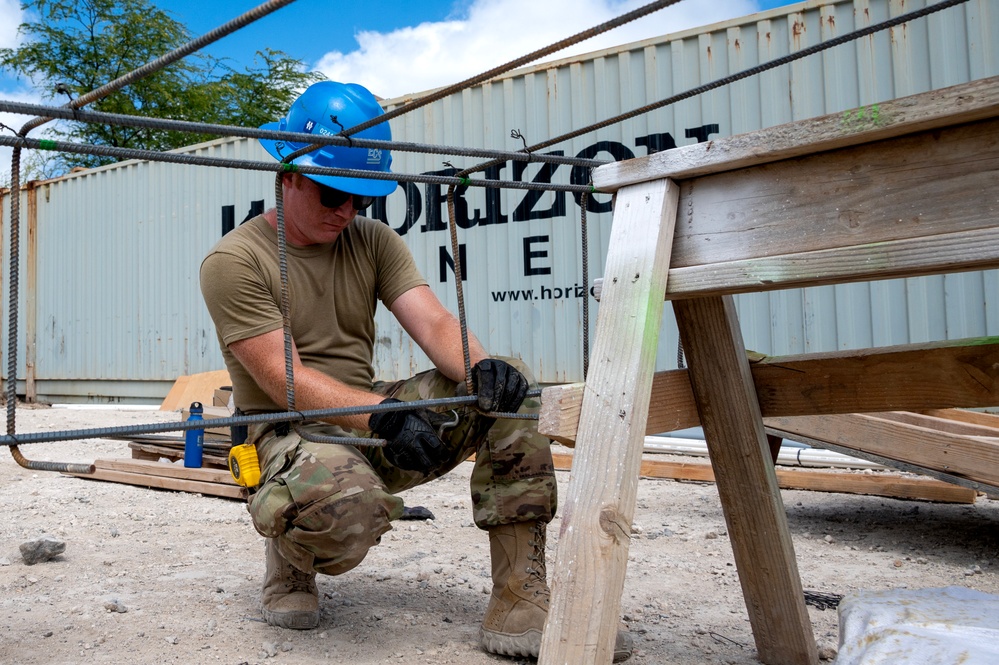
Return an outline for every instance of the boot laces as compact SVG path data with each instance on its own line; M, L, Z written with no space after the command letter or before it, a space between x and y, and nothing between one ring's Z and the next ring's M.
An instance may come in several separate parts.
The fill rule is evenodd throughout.
M536 596L549 593L546 576L545 537L545 524L539 522L532 529L533 538L527 542L534 550L526 557L535 565L528 565L525 572L529 575L523 586L525 591L534 587L534 595Z
M302 571L289 564L290 574L285 582L290 592L299 592L312 593L312 586L314 579L313 575Z

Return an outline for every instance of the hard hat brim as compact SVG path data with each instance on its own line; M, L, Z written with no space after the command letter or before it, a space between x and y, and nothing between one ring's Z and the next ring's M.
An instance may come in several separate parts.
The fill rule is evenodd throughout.
M398 186L397 181L366 178L303 174L314 181L326 186L346 192L363 196L386 196L392 193ZM283 160L282 152L285 155L306 145L282 141L275 141L261 138L257 141L274 158L279 161ZM294 159L294 164L301 166L319 166L312 160L312 152ZM280 131L284 129L278 122L261 125L260 129ZM282 143L284 147L281 152L277 147L277 143ZM386 173L383 171L372 171L372 173Z

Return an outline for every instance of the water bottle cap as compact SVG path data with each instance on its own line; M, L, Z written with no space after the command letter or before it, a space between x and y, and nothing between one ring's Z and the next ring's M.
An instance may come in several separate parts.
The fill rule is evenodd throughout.
M203 407L202 403L198 402L192 402L189 410L191 414L203 414Z

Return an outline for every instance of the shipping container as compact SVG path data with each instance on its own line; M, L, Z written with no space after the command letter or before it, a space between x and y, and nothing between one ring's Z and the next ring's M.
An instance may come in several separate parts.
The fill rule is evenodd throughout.
M214 330L197 286L199 261L227 228L274 204L273 175L250 171L129 161L41 182L21 194L18 390L48 401L159 401L177 376L222 368ZM515 129L532 145L928 4L923 0L813 0L730 21L523 69L448 97L392 121L393 138L403 141L515 150L526 144L510 136ZM838 112L999 74L999 11L993 0L971 1L548 148L544 152L606 160L618 160L806 118ZM583 278L579 194L460 187L456 213L468 324L492 353L522 357L545 384L582 380L582 302L590 296ZM988 271L743 295L736 299L747 347L770 354L825 351L999 334L999 272ZM432 287L448 307L457 313L454 266L447 227L446 186L410 183L376 205L372 212L404 237ZM384 309L377 315L376 372L383 378L407 376L430 364ZM486 176L525 181L587 184L588 169L509 161L489 169ZM611 197L599 193L590 198L587 216L589 279L600 277L611 225ZM450 174L481 160L395 152L394 172ZM223 139L185 149L188 153L268 161L254 140ZM678 366L678 335L668 306L657 360L660 369ZM10 195L3 199L4 262L8 257ZM403 104L415 95L385 101L387 110ZM6 288L3 307L4 340L8 339ZM591 299L591 329L599 306Z

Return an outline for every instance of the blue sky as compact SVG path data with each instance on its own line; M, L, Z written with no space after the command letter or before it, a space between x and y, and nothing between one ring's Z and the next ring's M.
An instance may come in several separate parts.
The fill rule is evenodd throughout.
M334 2L330 0L298 0L204 49L213 56L230 58L237 69L252 62L255 51L265 47L283 51L335 80L360 82L380 96L390 98L457 82L540 48L645 4L647 0L455 0L369 0L365 2ZM684 0L676 5L621 27L554 56L561 57L609 47L704 25L792 3L788 0ZM259 5L264 0L154 0L155 4L168 8L196 37ZM0 72L0 98L34 102L45 101L46 92L33 87L31 82L10 77L8 72ZM19 0L0 0L0 48L17 45L16 27L23 19ZM0 149L0 183L9 171L9 149ZM0 113L1 123L20 126L26 117Z

